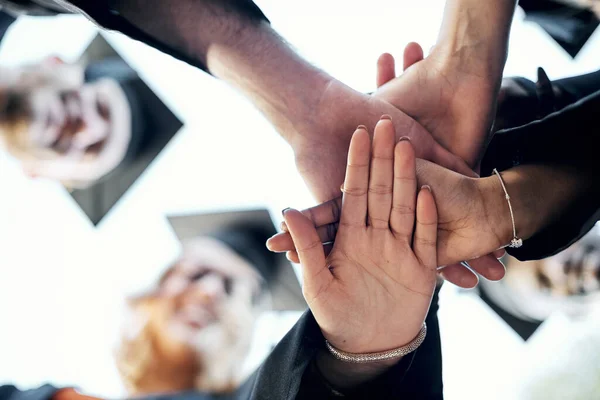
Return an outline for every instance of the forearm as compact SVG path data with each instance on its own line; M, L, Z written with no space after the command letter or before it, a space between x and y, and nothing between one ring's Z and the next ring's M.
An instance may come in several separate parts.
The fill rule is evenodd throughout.
M564 216L564 212L582 199L597 191L592 171L580 169L564 165L524 165L502 171L501 175L509 195L513 211L517 236L523 239L526 247L527 240ZM507 200L499 179L496 175L481 179L480 186L483 196L487 214L491 219L491 226L495 228L495 233L501 243L508 244L513 237L513 226Z
M285 41L274 32L266 20L250 0L185 0L174 2L159 0L127 0L114 3L114 7L121 16L151 37L156 39L204 67L215 76L227 82L243 93L269 120L289 142L293 141L295 133L308 129L311 117L329 80L328 76L298 56Z
M597 158L597 149L600 144L600 131L598 127L597 111L600 106L600 92L599 92L541 120L516 128L497 132L482 162L482 176L490 176L493 168L508 170L515 166L538 165L549 165L570 170L574 180L585 180L583 193L578 196L576 200L553 211L557 213L553 219L554 223L547 224L528 239L523 247L509 250L510 254L521 260L538 259L548 257L565 248L582 236L593 226L599 215L600 205L600 192L597 177L600 172L600 164ZM574 183L567 181L558 186L546 188L551 192L555 190L560 191ZM539 193L537 201L545 208L543 193ZM544 184L544 177L540 177L541 182L533 182L534 185Z
M208 55L208 66L212 73L238 89L262 112L288 142L293 143L295 134L309 130L318 121L310 120L318 115L319 107L323 94L331 81L331 77L301 58L283 39L266 24L248 28L232 41L219 43L211 48Z
M482 76L487 76L499 83L501 79L507 54L509 35L513 16L517 0L447 0L443 20L435 50L447 58L454 60L465 72Z
M112 12L149 36L159 41L174 50L196 60L204 66L207 62L207 54L211 46L218 43L231 40L239 32L249 26L256 26L266 19L259 9L249 0L181 0L176 2L161 0L105 0ZM90 14L92 18L96 18L95 8L90 0L75 0L74 3Z

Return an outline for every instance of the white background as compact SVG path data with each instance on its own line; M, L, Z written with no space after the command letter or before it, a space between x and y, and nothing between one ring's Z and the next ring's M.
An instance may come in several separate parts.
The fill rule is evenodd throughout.
M124 296L149 286L178 254L178 244L164 219L164 215L232 207L267 206L276 220L285 206L304 207L313 203L294 167L292 152L266 121L244 98L204 73L117 34L107 34L108 39L186 124L182 130L99 226L94 228L59 184L26 178L12 159L0 152L0 383L14 383L26 388L49 382L59 385L75 385L95 395L114 396L124 394L113 364L112 354ZM443 7L443 0L299 1L258 0L274 27L308 59L359 91L373 91L376 57L386 50L401 60L402 48L410 41L419 41L426 50L435 42ZM445 284L439 316L442 329L446 399L515 399L510 383L522 365L525 343L476 297ZM23 18L11 28L0 49L0 66L38 61L46 55L60 55L67 61L77 59L97 29L82 17L65 16L47 19ZM522 21L522 12L516 13L506 73L535 79L536 67L543 66L552 79L600 69L600 30L574 61L537 26ZM273 339L283 335L295 317L269 316L262 321L252 359L255 364Z

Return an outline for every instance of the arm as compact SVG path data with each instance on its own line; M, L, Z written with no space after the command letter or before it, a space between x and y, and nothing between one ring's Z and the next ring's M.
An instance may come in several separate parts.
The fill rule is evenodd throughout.
M507 56L509 35L514 11L517 3L515 0L497 0L484 2L476 0L447 0L442 24L434 51L435 55L465 72L480 76L488 75L495 84L499 85Z
M382 370L382 374L370 375L375 379L367 380L363 374L353 374L352 366L345 363L337 365L337 371L348 379L338 386L339 375L335 375L336 370L323 372L323 367L316 365L319 358L330 357L324 347L324 337L311 311L306 312L274 349L256 372L243 384L238 393L244 393L243 398L267 398L275 396L279 399L289 399L308 400L334 397L334 393L350 394L354 398L398 398L441 399L443 394L441 347L437 315L438 305L437 289L426 320L428 328L427 337L417 351L406 356L396 364Z
M336 196L343 178L350 133L360 123L372 128L383 114L390 115L399 135L411 137L419 157L432 160L454 170L470 173L466 164L438 144L424 128L399 109L384 100L356 92L299 57L287 43L273 31L259 9L249 0L184 0L176 2L161 0L144 1L136 0L93 2L89 0L77 0L72 2L103 26L122 31L192 64L206 69L238 89L262 112L294 149L298 168L309 188L319 201L328 200Z
M600 71L579 76L564 78L551 82L543 69L538 67L538 78L536 83L525 78L519 77L503 78L498 100L498 106L493 131L518 127L543 118L554 112L559 111L572 104L600 90Z
M326 258L318 240L318 234L310 221L296 210L286 210L284 216L291 235L296 244L303 269L303 292L324 337L333 347L343 352L364 354L382 352L406 346L418 336L430 306L435 286L437 214L431 188L424 187L417 191L415 157L409 141L403 139L395 146L393 124L388 120L382 120L376 125L371 152L367 130L360 128L356 130L350 145L339 231L336 242ZM319 351L315 364L325 380L335 387L353 394L361 391L361 386L369 381L376 381L408 360L396 357L357 365L348 361L341 362L323 351ZM425 394L430 388L421 388ZM415 356L409 352L404 355Z
M364 367L349 365L334 358L323 348L318 351L312 363L314 368L306 369L297 399L311 399L323 397L324 392L329 394L333 391L344 394L352 394L353 398L404 398L439 399L443 397L441 345L437 315L439 287L434 296L426 321L428 329L427 337L417 351L406 356L399 361Z
M501 163L496 166L501 171L510 196L515 216L517 235L525 240L522 249L508 249L514 255L553 251L557 242L575 236L573 230L579 235L581 227L576 220L569 217L575 215L568 210L576 211L587 218L597 210L600 203L600 191L593 169L565 164L532 163L511 167ZM512 238L512 225L508 206L499 180L495 175L477 179L469 178L420 159L417 165L419 185L427 184L434 188L440 221L438 232L438 265L448 265L463 260L469 260L507 245ZM339 217L339 205L332 201L305 211L317 228L322 244L335 240ZM275 251L293 251L289 255L292 260L298 260L290 234L283 233L275 236L268 241L269 248ZM444 278L462 287L473 287L477 282L464 281L465 277L457 267L449 266L440 271ZM492 280L499 280L502 276L492 275L484 268L475 268L478 273ZM551 232L542 240L537 239L538 232ZM494 144L489 149L497 149Z
M515 165L523 166L530 165L551 165L568 172L571 178L562 184L568 189L576 180L580 182L575 186L581 191L574 201L562 205L553 219L539 230L532 237L523 248L510 250L511 255L523 260L547 257L567 247L587 232L599 218L600 190L597 177L600 170L596 150L600 144L600 132L598 128L597 111L600 107L600 91L540 121L536 121L521 127L499 132L491 143L482 165L482 175L489 175L494 167L501 170L510 168ZM537 200L543 202L543 197Z

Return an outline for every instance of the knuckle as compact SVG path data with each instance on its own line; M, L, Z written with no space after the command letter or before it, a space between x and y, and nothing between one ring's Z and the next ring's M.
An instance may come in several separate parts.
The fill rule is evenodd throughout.
M310 251L318 247L318 246L322 246L322 243L317 238L306 245L300 248L297 248L297 252L300 253L305 253Z
M350 187L346 188L345 186L344 190L344 194L346 195L353 196L364 196L367 192L367 190L363 188L357 187Z
M404 242L410 244L413 238L411 233L408 233L403 231L399 231L392 228L391 230L394 237L395 238Z
M377 160L392 161L394 160L394 157L386 154L377 155L379 154L373 154L372 157L373 160Z
M414 240L414 244L422 247L435 248L436 246L436 241L431 239L415 236Z
M405 205L401 205L397 204L392 206L392 212L401 215L414 215L415 211L414 207Z
M349 221L340 221L339 226L339 227L354 228L364 228L365 226L364 224L348 222Z
M389 222L388 219L385 218L375 217L370 214L369 213L368 217L370 225L373 225L378 227L385 226L386 228L389 226Z
M417 180L415 176L409 176L395 175L394 178L395 181L401 183L416 183L416 179Z
M376 194L384 195L388 195L392 194L393 190L393 186L389 185L379 185L375 184L377 185L371 185L369 188L369 193Z
M421 226L424 227L437 226L438 224L437 220L425 221L417 219L417 223Z
M347 166L350 169L363 169L367 168L367 169L371 166L368 164L362 164L352 163L348 163Z

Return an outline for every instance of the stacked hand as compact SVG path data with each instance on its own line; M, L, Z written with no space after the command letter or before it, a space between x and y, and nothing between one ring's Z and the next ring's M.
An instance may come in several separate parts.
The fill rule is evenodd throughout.
M437 261L436 251L437 223L436 205L430 188L426 187L417 190L415 154L410 141L401 139L395 147L394 127L390 120L384 118L376 125L372 148L366 128L359 127L354 134L350 144L338 233L334 244L327 256L321 245L322 240L312 221L301 213L290 209L283 214L296 247L299 260L303 267L304 295L325 337L335 348L352 353L368 353L389 350L406 345L416 337L422 326L428 311L435 286Z
M438 231L438 265L452 265L462 260L470 260L478 257L483 253L492 252L504 245L509 238L505 237L498 223L498 217L503 218L508 214L499 184L495 177L480 179L469 178L424 160L417 160L418 185L428 185L434 189L439 218ZM320 242L324 245L325 252L331 251L331 244L335 239L337 244L336 234L342 225L340 214L342 199L338 198L301 212L316 226ZM474 287L478 281L476 276L471 273L465 273L465 269L455 265L441 270L442 276L456 285L466 288ZM288 258L295 262L300 262L290 233L284 232L276 235L268 241L268 246L271 250L279 252L288 252ZM504 267L497 268L495 264L475 263L478 273L490 280L500 280L504 275ZM499 201L488 201L490 197Z
M308 185L319 200L328 200L337 196L344 170L343 161L349 138L348 134L342 133L338 120L349 120L348 124L357 125L363 115L383 110L391 115L396 129L396 137L409 136L414 144L417 157L425 158L471 176L476 174L450 156L448 150L460 155L473 169L477 164L490 136L491 116L494 110L495 86L467 71L451 69L453 63L433 54L424 60L421 47L411 43L405 50L404 61L405 73L396 79L393 57L385 54L379 58L377 84L382 87L371 97L356 101L351 90L337 82L333 83L323 98L336 98L355 105L358 111L329 119L331 126L323 127L315 132L332 132L327 134L303 136L307 139L295 147L298 167ZM504 277L504 267L496 260L504 251L484 256L502 245L488 222L477 186L469 179L437 166L423 163L429 177L440 177L442 195L437 199L443 206L442 222L439 246L441 265L447 265L442 272L443 277L462 287L474 287L478 282L477 276L456 262L467 260L474 271L493 281ZM338 198L306 213L325 214L327 218L313 219L321 231L328 230L328 236L322 235L323 242L334 240L338 215L334 212L342 199ZM278 237L270 242L270 249L277 251L293 250L288 234L283 242ZM399 110L405 111L431 131L431 135L419 124ZM480 247L482 235L490 239ZM297 257L292 252L291 259L297 261ZM368 120L372 121L374 117L370 114ZM472 204L470 210L464 204ZM344 109L354 109L347 105ZM445 185L451 181L455 185Z

